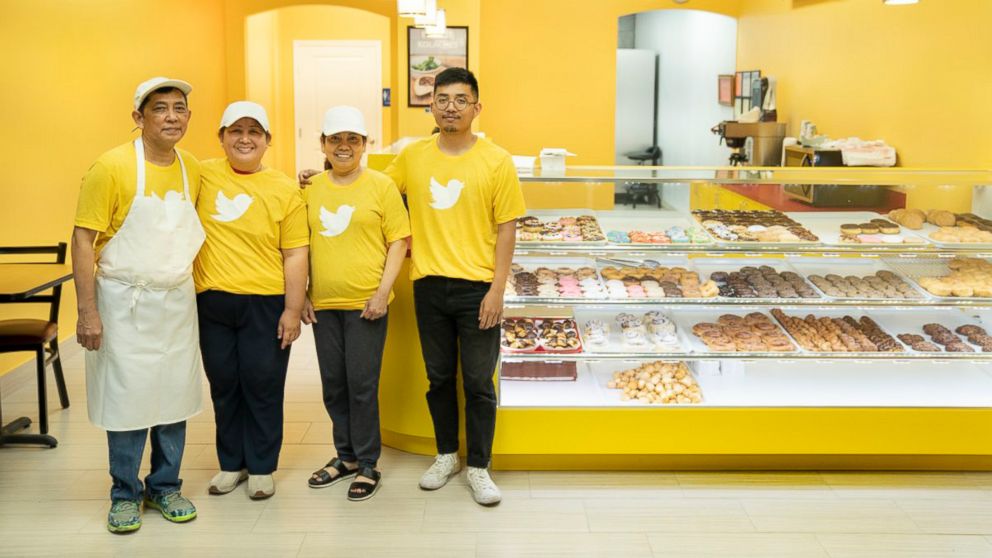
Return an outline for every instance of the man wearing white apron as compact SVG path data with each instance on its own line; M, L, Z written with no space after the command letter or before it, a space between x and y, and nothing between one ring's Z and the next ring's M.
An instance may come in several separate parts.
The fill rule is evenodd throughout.
M159 510L171 522L185 522L197 517L194 505L180 494L179 471L185 443L186 420L202 410L202 380L192 263L205 237L194 207L199 184L199 164L191 155L174 147L185 134L191 113L186 100L192 86L180 80L154 78L140 84L135 92L133 117L142 137L102 154L84 176L75 219L72 258L78 302L77 340L86 350L86 371L89 420L107 430L112 484L108 529L117 533L137 530L141 524L141 503ZM151 437L151 472L142 482L138 477L142 454L149 432Z

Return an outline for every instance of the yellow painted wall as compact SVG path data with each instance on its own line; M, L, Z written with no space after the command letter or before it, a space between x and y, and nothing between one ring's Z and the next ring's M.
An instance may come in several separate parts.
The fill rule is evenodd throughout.
M985 0L925 0L914 6L885 6L877 0L844 0L823 2L793 9L791 0L742 0L739 24L738 69L757 69L778 79L779 120L789 122L791 134L797 133L800 120L813 120L822 132L835 137L856 136L867 139L883 138L898 149L901 166L988 167L992 160L992 110L988 109L992 93L992 75L987 70L992 62L992 37L987 28L992 16L992 3Z
M192 117L189 133L180 145L201 157L218 155L219 149L213 132L223 109L226 70L224 56L222 4L189 0L131 2L123 0L68 2L59 0L0 1L0 104L4 120L4 133L0 135L0 148L5 164L4 180L0 181L0 243L7 245L51 244L69 240L80 179L98 154L134 137L130 115L135 85L154 75L162 74L188 80L195 87L190 97ZM75 333L75 300L70 283L64 295L59 337L65 338ZM0 358L0 374L25 360L28 355L6 355ZM0 319L25 315L25 309L6 306L0 309ZM182 34L175 32L180 18Z
M291 175L295 174L296 139L295 134L293 40L375 40L381 43L383 87L392 87L392 37L389 18L372 12L347 7L320 5L286 7L248 16L246 23L246 98L263 104L269 112L271 129L274 133L273 141L266 155L266 163ZM392 126L393 109L382 108L383 142L387 145L393 141Z
M663 8L682 9L670 1L644 0L617 0L606 2L576 2L568 0L501 0L481 2L481 48L482 66L479 73L484 120L481 128L499 144L514 153L536 155L542 147L566 147L579 156L569 160L569 165L614 164L615 74L618 20L622 15ZM734 16L738 14L739 0L695 0L687 6Z

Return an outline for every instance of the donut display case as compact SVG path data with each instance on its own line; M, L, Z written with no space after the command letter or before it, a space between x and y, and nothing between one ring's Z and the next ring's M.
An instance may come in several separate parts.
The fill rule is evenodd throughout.
M868 454L881 462L917 465L930 459L909 457L960 438L959 448L948 453L978 455L992 465L992 440L960 439L962 416L992 426L992 245L983 241L992 227L992 212L978 202L992 175L916 173L899 169L848 169L827 171L835 182L889 186L893 203L926 208L912 211L888 206L858 210L768 205L742 193L810 180L823 169L702 170L636 169L598 167L569 170L564 177L523 179L561 184L655 182L665 189L689 188L689 204L631 211L627 206L533 209L531 215L580 215L601 228L606 241L579 242L576 235L543 243L533 235L549 232L545 219L527 221L528 240L517 244L515 271L543 270L541 282L534 273L511 280L506 303L515 315L539 317L551 307L574 321L583 348L551 357L537 353L504 352L501 362L513 370L524 362L575 363L567 382L536 382L505 373L499 380L502 416L561 417L564 412L579 425L591 424L582 410L610 410L609 421L619 431L636 423L625 409L656 409L658 422L694 420L694 429L709 445L682 440L640 445L639 452L678 462L685 454L764 454L769 446L739 425L760 424L785 440L776 450L783 465L813 454L839 462L851 455ZM911 441L901 433L872 447L864 438L882 435L871 427L858 431L845 426L861 420L908 427L927 416L929 433ZM610 453L574 443L566 453ZM733 431L738 437L734 450L717 447ZM835 418L815 434L804 425ZM953 200L963 206L947 207L949 184L955 184ZM554 282L562 270L568 279L565 286ZM890 461L878 454L899 455Z
M494 379L499 390L493 464L496 469L992 469L992 273L992 245L985 242L992 223L992 171L847 168L759 168L571 167L553 176L521 175L528 217L518 221L517 242L504 298L503 348ZM392 306L380 398L384 441L393 447L430 455L436 451L426 405L409 394L426 392L412 306L412 286L400 277ZM813 207L786 195L785 185L882 186L884 193L877 207ZM629 184L656 184L663 204L623 204Z

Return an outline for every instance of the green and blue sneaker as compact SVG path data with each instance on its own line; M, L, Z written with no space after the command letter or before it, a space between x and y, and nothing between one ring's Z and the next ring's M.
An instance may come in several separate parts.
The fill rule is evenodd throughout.
M165 519L173 522L180 523L189 521L195 518L197 514L196 509L192 502L181 495L179 491L175 491L157 495L145 495L145 505L151 507L160 511Z
M113 503L108 514L107 527L110 532L117 533L124 533L136 531L140 528L142 523L140 502L132 500L120 500Z

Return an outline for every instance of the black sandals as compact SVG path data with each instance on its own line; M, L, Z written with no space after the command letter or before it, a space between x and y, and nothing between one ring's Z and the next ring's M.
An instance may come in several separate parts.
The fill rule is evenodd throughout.
M359 468L350 469L339 458L335 457L321 469L314 472L308 482L309 487L314 488L324 488L335 484L347 478L353 477L358 474ZM333 476L325 469L332 468L338 472L337 476Z
M355 481L350 485L348 492L348 500L353 501L361 501L369 499L377 492L381 484L381 473L373 468L365 466L360 468L356 475L372 479L375 483Z

